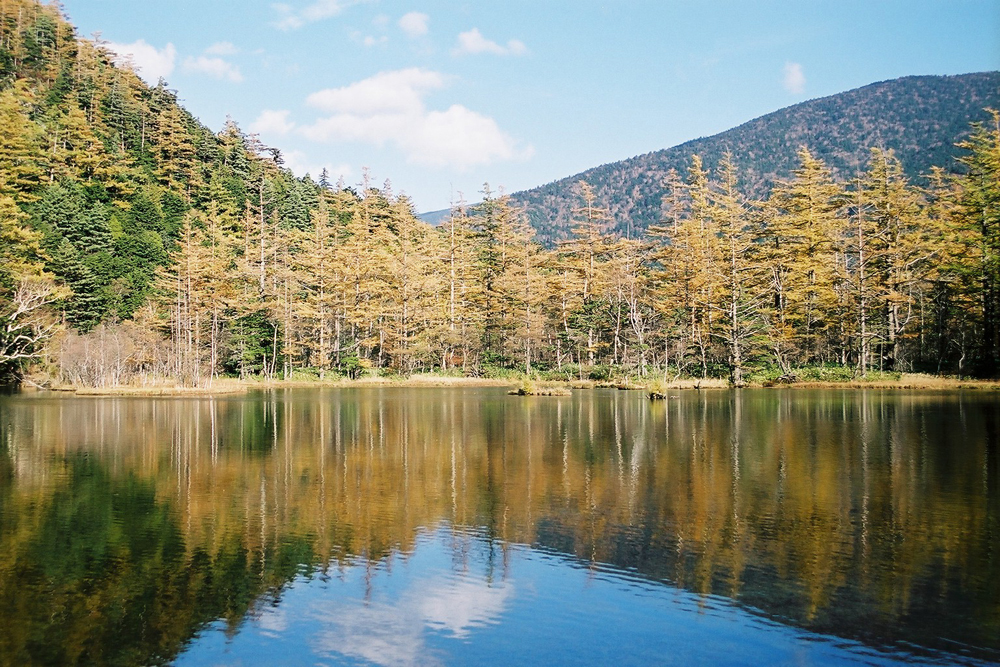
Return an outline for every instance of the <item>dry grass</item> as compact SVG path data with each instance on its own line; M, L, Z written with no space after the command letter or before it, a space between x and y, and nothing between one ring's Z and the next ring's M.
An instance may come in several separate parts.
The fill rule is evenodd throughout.
M353 380L342 378L326 380L291 380L221 379L204 386L186 387L167 382L142 385L130 385L110 387L81 387L69 385L52 385L47 388L53 391L70 392L83 396L192 396L243 393L252 389L280 389L330 387L364 387L387 386L410 387L479 387L510 386L513 382L506 380L466 377L456 377L418 374L408 377L364 377Z
M596 381L587 379L588 380L580 380L578 379L569 381L569 387L573 389L592 389L598 386Z
M251 388L248 384L235 380L220 380L205 386L189 387L163 384L163 385L101 387L81 387L77 388L53 387L54 391L72 391L81 396L205 396L244 393Z
M784 387L811 388L852 388L885 389L929 389L948 390L965 389L988 390L1000 390L1000 382L993 380L984 380L964 379L915 373L902 373L898 379L884 379L867 381L863 380L855 380L843 382L800 382L789 385L780 385Z
M728 381L720 378L708 378L706 379L678 379L671 381L666 384L666 389L723 389L728 388Z

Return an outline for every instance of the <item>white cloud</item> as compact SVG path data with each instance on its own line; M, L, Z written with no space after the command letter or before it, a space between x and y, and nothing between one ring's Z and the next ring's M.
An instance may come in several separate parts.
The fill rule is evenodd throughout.
M200 56L196 58L189 57L184 60L183 67L185 71L203 73L217 79L223 80L223 79L238 83L243 81L243 77L238 67L221 58L205 56Z
M428 632L445 633L457 639L466 639L474 629L496 623L503 616L515 595L512 585L492 585L471 578L461 577L453 580L437 578L411 586L390 603L376 600L364 604L352 603L337 606L323 601L314 603L306 618L319 628L310 639L312 649L324 657L341 659L345 656L384 666L441 665L440 657L427 639Z
M528 50L527 46L519 40L515 39L510 39L507 43L508 54L518 56L527 54Z
M238 49L230 42L218 42L213 44L206 49L204 53L207 55L222 56L230 56L239 53Z
M161 78L165 79L173 72L176 58L176 50L173 44L169 43L162 49L156 48L141 39L130 44L123 44L110 42L103 44L116 55L115 61L119 64L130 62L141 77L150 84L155 84Z
M513 55L517 56L526 54L528 50L524 43L516 39L509 40L505 46L484 37L477 27L459 34L456 47L452 50L452 54L456 56L463 55L490 54L504 56Z
M327 89L311 94L306 101L308 105L329 112L366 115L387 112L410 113L422 110L423 106L422 98L430 91L441 89L446 85L448 78L441 73L420 68L410 68L402 70L383 72L366 79L341 88Z
M534 153L531 147L521 148L515 140L501 130L495 120L456 103L444 111L428 110L423 100L427 95L446 86L449 78L438 72L415 68L385 72L342 88L322 90L309 96L306 104L331 114L298 131L312 141L330 142L351 141L381 146L389 144L401 149L410 162L432 166L463 169L500 160L527 159Z
M784 66L784 73L783 84L785 88L789 93L797 95L802 94L805 88L806 80L801 64L793 62L786 62Z
M277 135L279 136L288 134L295 128L295 124L289 120L290 111L286 110L264 110L249 126L250 131L259 134L263 134L271 136Z
M471 578L463 578L431 580L427 582L417 604L419 615L427 626L435 629L448 631L455 638L463 639L469 636L471 630L495 623L502 615L513 593L513 587L504 584L491 586Z
M384 44L388 41L387 37L383 35L382 37L367 36L362 39L362 44L367 47L372 47Z
M529 159L533 153L533 148L518 149L514 140L500 129L495 120L468 109L461 105L452 105L446 112L432 111L422 118L421 122L400 138L400 143L412 162L441 167L454 166L462 169L481 164L488 164L497 160Z
M278 13L279 18L272 24L279 29L286 31L300 28L307 24L316 22L339 15L349 7L367 0L316 0L299 11L285 3L272 4L272 8Z
M427 34L429 30L429 15L414 11L406 14L399 19L398 24L401 29L411 38L416 38Z

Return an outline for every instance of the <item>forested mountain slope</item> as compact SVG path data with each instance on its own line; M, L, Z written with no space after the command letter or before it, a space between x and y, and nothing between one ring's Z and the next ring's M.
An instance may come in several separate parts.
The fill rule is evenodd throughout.
M700 155L706 168L715 169L726 150L731 152L741 177L741 187L753 196L763 197L775 181L789 178L797 163L797 150L803 146L829 167L837 179L850 179L865 167L872 147L893 150L911 180L927 173L933 165L948 168L960 152L954 144L968 135L970 122L988 119L984 107L1000 108L1000 71L950 76L914 76L876 83L846 92L798 104L761 117L714 136L692 140L681 145L594 168L545 185L512 194L512 202L525 209L540 241L547 244L570 236L572 209L579 204L578 182L585 179L595 190L598 204L612 211L614 231L624 235L631 229L640 231L660 222L665 177L672 168L684 178L693 154Z
M304 226L318 202L319 184L297 178L283 168L279 151L265 147L230 122L217 135L178 104L176 93L163 82L149 87L130 67L115 65L114 55L97 42L79 38L58 7L33 0L8 0L0 5L0 306L18 311L19 329L0 334L0 375L27 358L38 357L39 333L68 326L85 331L102 322L130 319L147 300L176 246L186 217L214 213L235 229L237 221L281 219L291 225ZM45 314L56 312L57 322Z

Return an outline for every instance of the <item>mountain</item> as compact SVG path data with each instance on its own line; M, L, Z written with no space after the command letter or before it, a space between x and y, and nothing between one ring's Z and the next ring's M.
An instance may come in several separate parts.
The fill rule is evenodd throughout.
M763 197L775 181L788 177L795 167L797 150L803 145L825 162L839 179L851 178L866 162L870 147L893 149L912 179L918 179L933 166L949 168L955 165L955 142L968 135L970 122L987 118L984 107L1000 108L1000 71L950 76L913 76L876 83L846 92L797 104L758 118L725 132L595 168L545 185L512 194L513 203L525 209L540 241L547 244L568 236L573 208L580 205L577 184L582 179L594 187L599 203L612 211L615 231L624 235L631 225L633 230L642 230L660 221L664 177L673 168L684 178L693 153L701 156L707 168L714 169L725 151L732 151L744 189L752 195ZM434 220L436 214L425 214L424 220Z

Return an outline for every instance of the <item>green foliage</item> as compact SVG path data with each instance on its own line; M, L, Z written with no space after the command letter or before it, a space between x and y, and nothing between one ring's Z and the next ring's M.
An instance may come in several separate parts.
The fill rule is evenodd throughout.
M319 379L319 372L317 368L311 367L307 368L297 368L292 370L288 379L294 382L304 382L315 381Z
M163 214L159 206L149 195L148 190L144 189L138 192L131 198L130 205L125 221L124 232L131 234L137 234L144 231L153 231L162 234L166 231Z
M523 370L489 363L483 363L480 368L480 375L485 378L507 380L515 380L523 377Z
M613 377L614 370L611 366L605 365L596 365L589 368L587 372L587 378L596 381L608 381Z
M159 231L165 242L171 242L177 239L183 217L191 208L179 195L171 191L163 192L160 203L162 217L159 223L159 228L154 231ZM154 229L152 226L147 229Z
M351 379L356 379L367 370L371 368L371 363L369 359L360 358L356 355L348 355L341 358L341 361L338 367L338 371L343 375Z
M4 657L20 664L94 664L111 665L166 664L173 660L193 635L210 623L223 618L235 628L265 592L276 590L296 576L311 571L316 558L309 538L290 538L273 547L249 549L237 539L224 538L219 544L186 546L175 508L159 499L152 482L129 475L115 475L87 455L70 455L58 465L59 483L42 503L18 497L16 484L0 484L0 502L6 507L19 506L22 512L0 514L0 550L5 566L0 577L0 591L22 590L21 604L5 604L0 612L0 623L5 628ZM261 436L248 442L265 441Z
M569 364L563 364L561 368L550 368L545 370L541 370L538 374L539 379L549 381L569 381L581 378L580 366L576 364L571 363Z
M36 227L44 232L48 238L47 244L51 247L57 247L60 238L64 238L82 253L94 252L108 249L112 243L111 229L109 225L110 212L107 206L94 198L95 195L100 196L101 192L85 188L77 181L64 181L46 188L42 191L41 198L32 207L32 218Z
M267 374L269 367L274 367L275 351L273 342L274 336L274 329L265 311L255 311L237 318L233 324L231 337L223 364L224 370L230 374L245 377Z
M524 378L521 382L515 392L517 395L528 396L534 395L538 392L538 388L535 382L529 378Z
M829 364L827 365L811 366L800 369L796 369L794 375L803 381L842 382L846 382L856 378L856 369L846 366Z
M50 269L55 275L61 278L72 291L56 305L62 312L66 321L83 331L87 331L101 321L108 308L107 295L101 288L95 275L81 259L79 253L74 246L64 239L51 256Z

